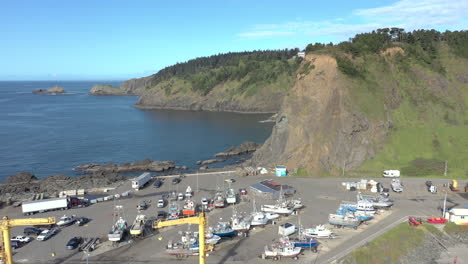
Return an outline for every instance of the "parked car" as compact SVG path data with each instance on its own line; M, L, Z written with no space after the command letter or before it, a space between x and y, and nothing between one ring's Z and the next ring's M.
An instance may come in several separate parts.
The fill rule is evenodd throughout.
M31 241L32 240L31 237L26 236L22 236L21 235L17 236L13 237L12 236L11 241L17 241L21 243L27 243Z
M148 206L146 202L146 201L143 200L139 202L137 206L137 209L140 210L146 210Z
M240 190L239 188L239 193L242 195L247 195L248 192L247 191L245 188L241 188Z
M201 204L204 206L208 206L208 199L205 197L204 196L201 200Z
M66 245L66 248L70 250L77 248L79 244L80 244L82 240L81 237L74 237L70 239Z
M16 249L20 247L21 245L22 244L18 241L11 241L11 247L14 249Z
M57 230L53 228L54 229L46 229L44 230L38 235L36 239L40 241L44 241L48 239L54 235L57 231Z
M31 234L35 235L39 235L42 231L43 230L33 227L26 227L25 229L24 227L24 232L22 232L26 235L31 235Z
M153 185L155 188L159 188L161 187L163 183L161 179L157 178L156 179Z
M175 177L174 179L173 177L172 184L175 185L179 183L180 183L181 180L180 177Z
M159 199L157 205L158 208L163 208L165 205L165 201L163 199Z
M156 217L157 220L162 220L166 219L167 215L168 214L164 211L158 211Z
M184 200L185 197L183 193L179 193L177 199L177 200L181 201L179 200Z
M224 181L228 183L234 183L235 181L235 179L225 179Z
M81 217L77 219L75 223L76 225L81 226L85 225L86 224L91 220L85 217Z

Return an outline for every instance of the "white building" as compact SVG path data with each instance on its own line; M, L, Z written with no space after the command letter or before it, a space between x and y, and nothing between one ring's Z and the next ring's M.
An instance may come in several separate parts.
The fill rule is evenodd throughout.
M305 58L306 53L303 51L297 53L297 57Z
M445 217L450 222L452 222L458 225L468 225L468 209L466 208L454 208L446 212Z

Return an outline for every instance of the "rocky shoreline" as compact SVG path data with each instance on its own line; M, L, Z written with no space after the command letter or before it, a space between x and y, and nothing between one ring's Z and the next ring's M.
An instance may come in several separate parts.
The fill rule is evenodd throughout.
M155 161L148 159L144 160L130 163L114 164L113 163L107 164L99 164L95 163L85 164L75 167L74 170L87 174L97 174L102 175L110 173L122 173L144 171L161 172L176 168L175 162L171 161Z
M75 177L71 177L61 174L52 175L42 179L39 179L30 172L19 172L6 179L0 186L0 202L17 201L21 201L26 200L39 193L43 193L47 197L56 197L60 191L78 189L86 189L104 187L111 187L128 180L128 177L116 173L112 173L101 175L90 175Z
M58 193L65 190L84 189L111 187L118 185L128 180L128 176L122 175L123 173L148 171L162 173L169 173L172 171L186 171L190 168L186 166L176 166L176 163L172 161L154 161L150 159L128 163L116 164L113 163L105 164L92 163L80 165L74 168L78 172L85 174L77 177L71 177L61 174L52 175L39 180L36 176L29 172L20 172L9 177L0 185L0 207L3 202L24 201L29 199L34 195L41 193L46 197L56 197ZM247 154L251 154L262 145L252 142L244 142L238 146L232 147L223 152L213 155L217 158L196 162L200 167L194 170L210 171L226 169L239 171L239 175L252 175L252 169L244 169L242 163L246 159L242 159L235 164L227 165L223 168L211 169L207 165L226 161L230 158Z

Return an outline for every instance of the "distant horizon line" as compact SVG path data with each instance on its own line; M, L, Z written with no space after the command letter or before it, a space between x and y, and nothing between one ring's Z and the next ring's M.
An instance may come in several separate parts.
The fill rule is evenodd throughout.
M1 80L0 78L0 82L40 82L57 82L76 81L125 81L130 79L73 79L55 80L18 80Z

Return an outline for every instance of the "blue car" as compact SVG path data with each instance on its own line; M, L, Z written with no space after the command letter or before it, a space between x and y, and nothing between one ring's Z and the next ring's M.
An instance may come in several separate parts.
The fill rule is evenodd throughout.
M72 250L78 247L81 242L81 238L79 237L74 237L70 239L66 245L66 248L70 250Z

